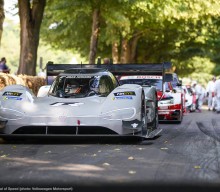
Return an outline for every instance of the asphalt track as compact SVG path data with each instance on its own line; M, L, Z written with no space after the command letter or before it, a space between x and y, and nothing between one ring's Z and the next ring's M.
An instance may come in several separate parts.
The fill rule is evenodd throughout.
M0 148L0 191L107 191L210 191L220 191L220 115L210 111L203 109L202 113L186 113L181 124L169 123L159 124L163 130L159 137L141 142L136 140L115 140L112 138L103 140L99 138L93 139L75 139L67 138L61 139L41 138L33 140L16 140L12 142L7 142L1 141Z

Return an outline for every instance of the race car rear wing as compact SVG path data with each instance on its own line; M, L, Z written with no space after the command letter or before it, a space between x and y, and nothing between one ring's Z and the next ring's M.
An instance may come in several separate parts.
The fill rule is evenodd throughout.
M159 75L163 76L166 69L170 69L171 67L171 63L167 62L163 63L154 63L136 64L115 64L101 65L102 68L106 68L107 69L115 75Z
M166 62L162 63L154 63L136 64L113 64L108 67L108 70L112 72L119 80L120 76L137 76L135 75L144 76L158 76L162 77L162 82L161 89L160 89L163 93L164 85L163 87L165 76L165 71L169 69L171 69L171 63L169 62Z
M48 62L46 66L46 78L47 84L51 84L54 79L59 73L63 72L68 69L73 68L97 68L106 69L111 72L115 75L156 75L164 77L164 73L166 69L170 69L171 67L171 62L157 63L133 64L55 64L52 62Z

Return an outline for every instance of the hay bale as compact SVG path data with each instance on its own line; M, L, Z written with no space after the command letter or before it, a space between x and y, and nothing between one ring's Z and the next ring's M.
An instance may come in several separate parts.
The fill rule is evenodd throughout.
M34 87L34 91L37 96L38 90L39 90L41 86L46 85L46 79L43 77L35 76L33 80L35 86Z
M8 85L11 85L16 84L16 80L10 75L5 76L7 77Z
M0 90L4 88L7 84L6 76L4 75L2 74L4 73L0 73Z
M37 93L39 89L41 86L46 85L46 81L44 77L34 76L22 75L18 75L18 77L19 77L24 81L25 85L26 86L30 89L31 89L34 94L37 95Z
M1 89L6 86L9 85L16 84L16 80L14 76L4 73L2 73L0 74L1 80L1 86L0 84Z
M24 85L24 83L22 79L13 74L0 73L0 80L1 78L0 83L0 89L1 89L6 86L8 85L19 84Z
M14 79L16 83L14 84L18 84L26 86L25 85L25 84L22 78L18 77L18 76L13 74L9 74L9 76L10 76Z
M46 85L46 79L43 77L35 76L21 75L17 75L19 76L12 74L0 73L0 90L4 88L5 86L14 84L18 84L26 86L30 89L31 89L34 94L37 95L37 93L40 87L44 85Z

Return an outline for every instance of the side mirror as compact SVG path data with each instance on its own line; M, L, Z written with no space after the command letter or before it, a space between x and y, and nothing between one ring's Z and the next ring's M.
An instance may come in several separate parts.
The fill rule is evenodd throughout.
M46 86L41 86L37 94L37 97L42 97L47 96L50 88L50 85L44 85Z

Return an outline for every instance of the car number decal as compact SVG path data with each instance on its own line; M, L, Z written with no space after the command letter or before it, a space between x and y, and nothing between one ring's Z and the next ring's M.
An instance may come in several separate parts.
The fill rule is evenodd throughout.
M50 105L55 107L65 105L74 106L72 107L77 107L84 104L85 103L75 102L57 102L50 104Z

